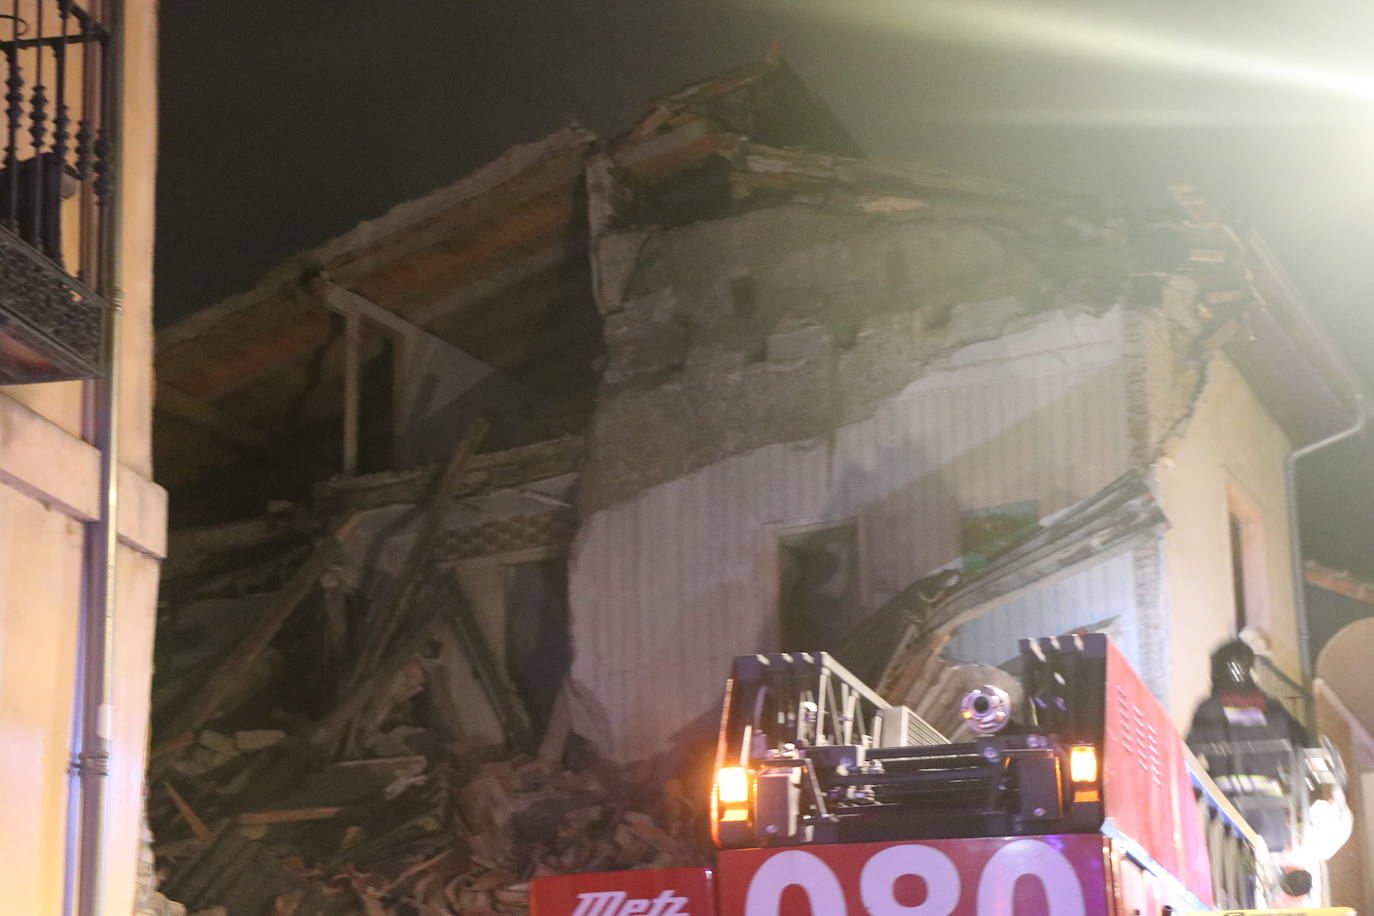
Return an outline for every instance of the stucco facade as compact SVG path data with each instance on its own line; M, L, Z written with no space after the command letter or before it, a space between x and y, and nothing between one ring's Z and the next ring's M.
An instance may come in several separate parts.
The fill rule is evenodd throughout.
M1167 444L1158 466L1160 501L1171 524L1163 540L1164 595L1170 621L1168 706L1177 724L1185 728L1197 704L1210 690L1209 652L1235 634L1235 600L1227 502L1234 508L1237 502L1256 511L1263 573L1260 587L1251 589L1248 624L1266 637L1275 663L1294 679L1300 676L1284 463L1290 447L1286 437L1224 354L1210 363L1208 379L1185 431Z
M92 382L58 382L0 388L0 782L6 802L0 809L0 879L5 887L5 912L32 914L63 913L69 812L75 803L75 781L68 773L73 753L73 711L76 705L83 598L83 553L90 548L88 531L101 510L100 455L85 433L91 426L86 404ZM108 717L111 754L107 789L100 899L105 914L132 913L134 907L158 569L165 545L165 496L151 480L151 358L153 219L156 140L156 4L148 0L125 3L123 126L117 149L121 213L116 254L123 315L119 412L118 551L113 624L112 693Z

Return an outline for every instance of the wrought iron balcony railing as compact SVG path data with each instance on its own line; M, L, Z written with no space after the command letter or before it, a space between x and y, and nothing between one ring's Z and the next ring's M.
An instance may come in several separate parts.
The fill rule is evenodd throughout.
M116 87L112 24L119 0L92 0L84 5L68 0L0 0L0 66L3 70L3 110L0 114L0 265L0 384L99 377L104 371L103 340L108 321L106 293L109 247L114 242L111 214Z

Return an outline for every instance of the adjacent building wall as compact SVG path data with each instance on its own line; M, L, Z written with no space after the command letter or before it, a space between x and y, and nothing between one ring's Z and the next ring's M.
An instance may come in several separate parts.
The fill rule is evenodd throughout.
M66 823L72 784L68 777L82 601L82 556L85 525L98 515L99 455L82 437L82 382L0 389L0 782L6 802L0 809L0 879L5 888L5 912L51 915L62 911ZM147 0L125 3L127 29L124 130L117 159L122 165L123 219L119 252L125 319L121 405L119 550L117 578L111 733L112 743L102 897L103 913L132 913L137 862L158 562L164 551L165 496L150 480L152 252L156 125L156 4Z
M1157 463L1160 501L1171 526L1164 539L1162 588L1170 622L1168 696L1164 698L1177 726L1185 730L1198 703L1210 690L1209 653L1235 635L1228 499L1241 499L1259 513L1263 548L1258 564L1265 593L1262 607L1252 607L1250 625L1264 633L1272 648L1272 660L1294 678L1300 673L1290 559L1284 463L1291 446L1282 430L1261 405L1232 363L1220 353L1209 361L1205 386L1182 433L1165 443L1163 458Z

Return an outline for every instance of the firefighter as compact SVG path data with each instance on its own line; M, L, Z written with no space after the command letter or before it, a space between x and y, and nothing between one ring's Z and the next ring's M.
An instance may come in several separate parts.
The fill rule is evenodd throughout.
M1206 764L1212 779L1274 852L1288 848L1293 838L1291 802L1302 778L1297 754L1310 743L1306 729L1276 700L1264 692L1253 679L1255 652L1239 638L1216 649L1211 658L1212 693L1196 710L1186 742Z

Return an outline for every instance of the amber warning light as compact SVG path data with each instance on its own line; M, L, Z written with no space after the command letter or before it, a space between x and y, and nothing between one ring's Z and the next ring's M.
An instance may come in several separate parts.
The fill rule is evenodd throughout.
M749 783L748 772L745 767L733 766L721 768L718 772L716 785L717 799L722 805L743 804L749 800Z
M718 845L739 841L737 834L740 829L747 829L750 818L751 777L747 768L739 766L731 766L718 769L712 795L713 837ZM722 830L732 831L723 837Z
M1071 748L1070 755L1070 777L1074 783L1088 783L1095 782L1098 776L1098 763L1096 749L1093 745L1076 745Z

